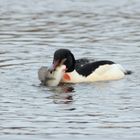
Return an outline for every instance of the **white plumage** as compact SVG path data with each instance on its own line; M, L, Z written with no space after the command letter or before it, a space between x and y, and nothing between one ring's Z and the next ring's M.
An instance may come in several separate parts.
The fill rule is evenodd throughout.
M102 65L100 66L94 71L89 75L88 76L84 76L80 75L75 69L73 72L67 73L69 75L70 79L71 80L68 80L64 78L63 77L62 82L67 83L73 83L88 82L103 81L113 80L117 80L123 78L125 76L125 72L124 68L120 65L118 64L114 64L110 65L106 64L107 65Z

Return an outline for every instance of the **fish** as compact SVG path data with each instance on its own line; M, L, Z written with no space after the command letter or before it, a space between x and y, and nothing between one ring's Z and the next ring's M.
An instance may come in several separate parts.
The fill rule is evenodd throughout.
M38 71L38 77L41 83L42 84L46 86L58 86L61 81L61 78L62 80L64 73L65 75L66 67L65 65L62 65L58 66L55 70L51 71L53 70L49 67L47 66L42 66Z

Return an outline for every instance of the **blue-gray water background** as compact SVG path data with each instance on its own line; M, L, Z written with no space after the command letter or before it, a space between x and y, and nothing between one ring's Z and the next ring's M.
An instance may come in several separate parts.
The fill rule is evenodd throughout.
M32 140L43 139L59 139L63 140L79 139L94 139L99 140L103 139L110 140L140 140L140 0L52 0L0 0L0 140L11 140L28 139ZM90 83L67 85L55 88L41 87L37 77L37 71L41 65L50 65L52 61L54 51L60 48L66 48L71 49L77 59L84 57L99 60L106 59L114 61L121 64L126 68L133 71L133 75L127 76L121 80L117 81ZM70 91L73 87L73 92Z

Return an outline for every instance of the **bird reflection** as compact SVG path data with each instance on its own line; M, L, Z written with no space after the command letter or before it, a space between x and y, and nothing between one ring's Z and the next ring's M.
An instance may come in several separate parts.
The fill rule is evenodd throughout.
M61 85L57 87L51 89L50 91L53 92L53 95L50 97L53 98L53 102L57 104L68 104L72 102L73 100L72 92L73 93L74 92L74 88L71 86L63 85Z

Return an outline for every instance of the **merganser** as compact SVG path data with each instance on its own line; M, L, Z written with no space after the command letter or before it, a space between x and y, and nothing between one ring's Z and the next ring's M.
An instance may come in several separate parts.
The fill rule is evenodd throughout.
M81 63L80 62L82 61L77 61L71 51L67 49L58 49L60 50L56 50L54 54L53 62L52 66L54 71L58 66L59 66L62 64L66 66L66 70L61 80L61 82L66 83L72 83L89 82L100 81L115 80L122 79L126 74L130 74L131 72L126 70L119 64L117 64L114 62L107 60L98 61L90 62L88 60Z
M66 68L66 66L65 65L61 65L59 66L54 70L56 71L51 71L51 68L44 66L41 67L38 71L38 77L42 84L48 86L57 86L60 82L65 72Z

